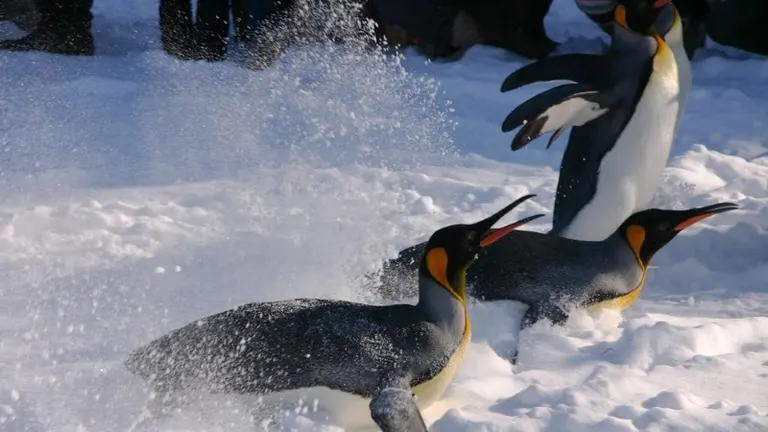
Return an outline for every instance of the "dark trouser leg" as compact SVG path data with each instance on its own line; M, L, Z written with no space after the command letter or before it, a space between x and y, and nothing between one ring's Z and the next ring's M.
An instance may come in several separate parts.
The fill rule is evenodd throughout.
M254 69L263 69L273 64L294 41L296 36L301 33L301 29L295 27L297 23L286 21L293 4L293 0L244 0L239 6L243 8L239 15L243 18L238 29L238 37L239 41L245 49L247 58L246 63L247 67Z
M161 43L164 50L168 53L185 60L194 58L193 53L194 31L190 0L161 0L159 4L159 24L161 32Z
M0 21L10 21L24 31L31 32L36 28L40 18L36 0L0 0Z
M198 38L203 58L210 61L216 61L226 59L229 38L230 12L229 0L199 0L197 7L196 26Z
M94 49L93 38L91 32L92 15L90 10L94 0L39 0L40 21L36 29L29 35L18 40L0 41L0 49L16 51L44 51L61 54L78 55L94 55Z
M198 0L197 15L193 20L191 5L191 0L161 0L159 7L159 18L161 33L161 38L163 49L170 54L184 60L197 60L220 61L226 57L229 37L229 0Z
M768 0L727 0L712 4L712 11L708 18L706 25L709 37L714 41L720 44L734 47L757 54L768 55L768 27L765 26L768 19Z
M278 0L232 0L232 7L235 18L236 36L239 43L244 43L252 39L256 30L278 10L283 10L288 2L284 1L278 4Z

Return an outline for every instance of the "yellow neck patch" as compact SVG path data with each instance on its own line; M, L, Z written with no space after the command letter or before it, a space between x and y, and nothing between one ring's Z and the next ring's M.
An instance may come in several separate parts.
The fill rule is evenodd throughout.
M635 257L637 262L641 269L642 273L641 279L636 287L622 296L593 305L586 309L591 312L601 308L622 310L627 308L635 302L643 289L647 273L647 269L640 256L640 251L645 240L646 232L644 228L638 225L632 225L627 228L626 233L627 241Z
M654 30L653 29L652 34L655 39L657 43L657 56L666 52L670 52L670 48L668 46L666 42L661 35L660 35Z
M426 257L426 267L433 279L460 301L463 303L465 302L464 296L465 282L462 280L459 281L459 287L453 287L447 278L448 256L444 248L435 248L428 251ZM465 272L460 272L460 277L464 278L466 277Z

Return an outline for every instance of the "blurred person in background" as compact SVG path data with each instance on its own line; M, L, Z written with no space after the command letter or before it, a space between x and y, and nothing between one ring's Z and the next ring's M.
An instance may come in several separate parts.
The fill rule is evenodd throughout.
M373 19L377 24L377 36L388 45L415 47L430 58L456 58L472 46L482 44L501 47L529 58L544 58L558 45L547 36L542 22L553 0L355 0L360 7L362 19ZM301 25L294 22L266 35L264 29L273 25L289 14L296 1L292 0L233 0L231 6L227 0L198 0L196 19L192 19L191 0L160 0L160 22L164 50L180 58L218 60L225 58L229 41L229 17L231 12L235 26L234 39L263 60L257 67L266 67L279 56L301 29L290 28ZM281 38L279 32L287 34Z
M544 25L544 20L553 0L370 0L369 10L389 42L404 46L414 46L430 57L447 58L456 58L475 45L488 45L502 48L527 58L538 59L547 57L558 45L547 36Z

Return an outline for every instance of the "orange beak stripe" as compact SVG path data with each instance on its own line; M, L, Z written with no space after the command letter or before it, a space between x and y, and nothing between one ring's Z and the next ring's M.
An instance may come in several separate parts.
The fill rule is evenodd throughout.
M615 9L614 14L614 18L617 23L623 27L627 29L629 29L628 25L626 21L626 10L623 5L619 4Z
M678 224L675 228L676 231L681 231L686 228L691 226L698 222L711 216L716 213L705 213L690 218Z
M496 229L487 234L481 241L480 244L481 247L486 247L494 243L513 231L520 226L524 224L529 221L518 221L498 229Z

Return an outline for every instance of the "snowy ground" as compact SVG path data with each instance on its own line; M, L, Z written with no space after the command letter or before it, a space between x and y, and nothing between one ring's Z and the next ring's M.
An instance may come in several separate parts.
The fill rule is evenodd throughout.
M510 109L545 86L533 86L508 94L498 93L499 84L523 60L498 50L477 47L456 64L427 63L410 53L401 65L393 59L317 47L291 51L275 69L252 73L233 64L180 63L159 51L155 2L96 1L97 58L66 58L36 53L0 53L0 420L1 431L122 431L139 415L145 388L120 366L130 350L188 321L247 302L306 296L378 301L360 290L359 278L398 250L424 238L441 225L477 220L529 191L539 196L519 208L516 216L550 211L564 139L547 152L543 142L513 154L499 124ZM727 200L739 202L743 209L712 218L686 232L659 253L641 300L622 315L574 316L564 330L538 325L520 335L521 358L514 370L490 349L497 344L515 343L522 307L516 304L473 304L473 342L466 362L442 403L425 414L435 431L753 431L768 428L768 60L710 46L694 62L694 87L667 177L656 201L659 206L681 208ZM233 400L229 404L185 409L158 430L250 430L243 403ZM598 50L603 36L565 0L557 0L547 23L553 38L567 41L561 51ZM290 414L283 425L303 430L333 427L315 416ZM551 219L543 218L528 228L545 231Z

